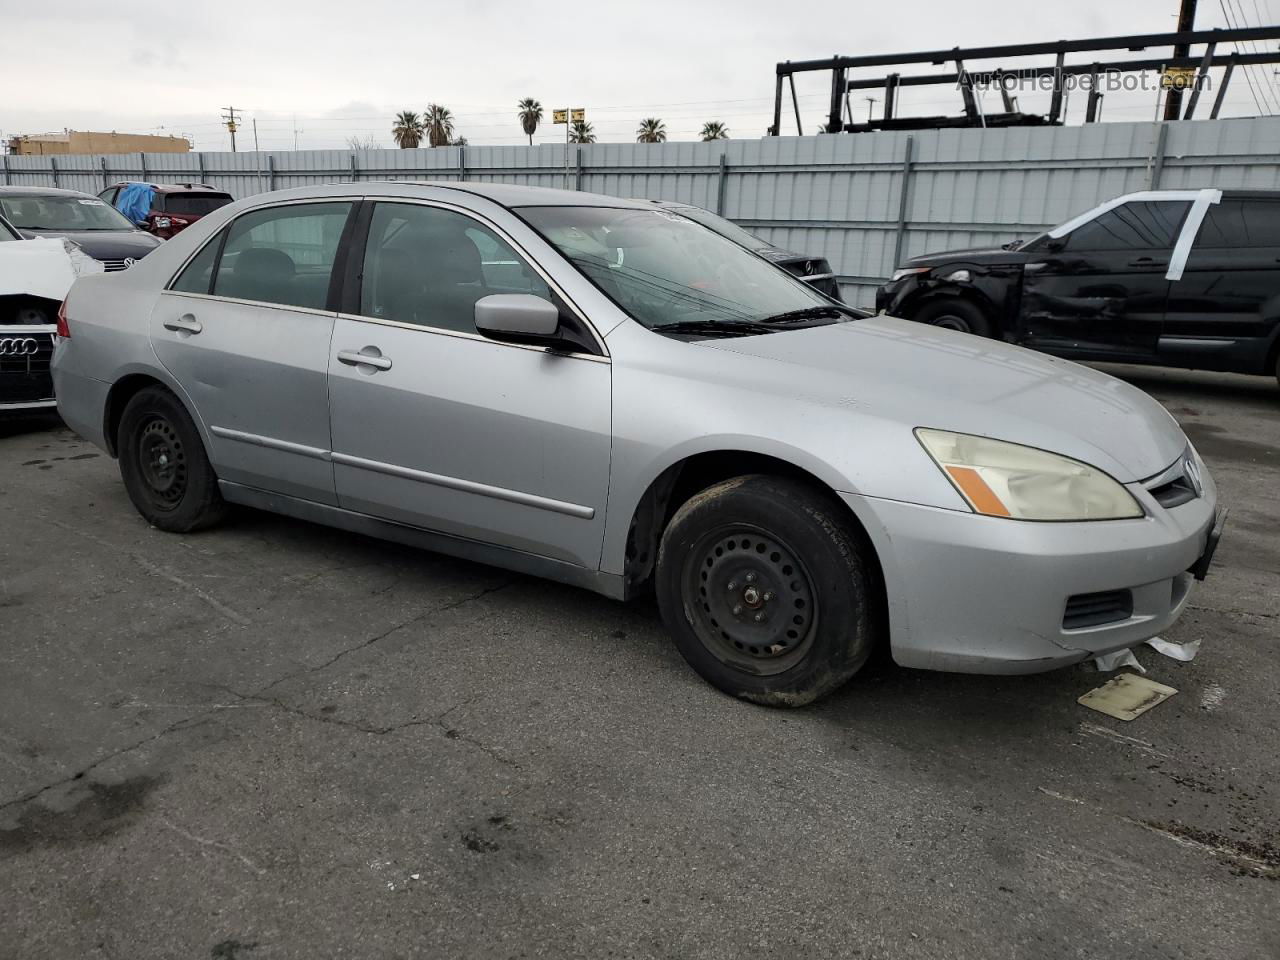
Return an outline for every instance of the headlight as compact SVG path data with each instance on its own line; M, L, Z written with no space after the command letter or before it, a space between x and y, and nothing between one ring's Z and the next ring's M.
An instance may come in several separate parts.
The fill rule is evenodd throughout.
M890 282L896 282L909 276L924 274L931 271L932 267L912 267L910 268L900 268L894 272Z
M914 431L921 444L976 513L1022 520L1051 521L1107 520L1142 517L1145 513L1131 494L1114 478L1082 462L1030 447L981 437L919 427Z

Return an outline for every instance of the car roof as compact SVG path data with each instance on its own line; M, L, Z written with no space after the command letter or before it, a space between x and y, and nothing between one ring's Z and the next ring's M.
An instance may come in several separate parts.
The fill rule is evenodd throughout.
M153 188L156 192L167 193L191 192L196 191L209 193L210 192L230 196L229 192L208 184L191 182L187 183L159 183L147 181L120 181L110 185L114 187L121 187L136 183L144 184Z
M26 186L0 186L0 195L53 196L92 197L93 195L81 191L50 187Z
M646 209L650 207L647 201L638 201L571 190L505 184L465 181L389 181L364 180L354 183L335 183L287 189L248 198L255 205L280 200L376 195L413 197L438 195L437 191L446 191L483 198L505 207L559 206L607 207L633 209Z

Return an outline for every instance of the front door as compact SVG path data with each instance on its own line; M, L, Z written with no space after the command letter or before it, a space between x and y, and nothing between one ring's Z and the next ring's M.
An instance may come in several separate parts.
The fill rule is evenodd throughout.
M1187 201L1134 201L1107 211L1063 237L1038 241L1025 265L1018 325L1020 342L1054 353L1104 359L1150 359L1155 355L1161 333L1170 283L1166 278L1174 243L1191 203Z
M159 300L151 318L151 338L158 358L190 397L209 434L209 457L220 479L328 504L336 504L330 450L327 371L335 312L326 309L335 258L352 205L350 201L288 204L252 211L237 218L203 248Z
M596 569L602 544L611 446L611 368L606 358L590 353L555 352L492 341L478 334L474 324L474 303L491 293L529 293L557 301L546 279L497 231L461 212L427 204L377 202L370 218L357 299L351 295L353 313L337 319L329 364L334 470L339 503L343 508ZM562 323L580 323L561 302Z

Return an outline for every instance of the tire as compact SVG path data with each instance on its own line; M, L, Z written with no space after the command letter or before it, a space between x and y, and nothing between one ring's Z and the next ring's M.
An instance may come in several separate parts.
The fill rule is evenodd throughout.
M660 613L682 656L702 678L725 693L762 705L793 708L807 704L842 686L865 663L879 639L878 570L869 545L829 498L794 480L753 474L725 481L698 493L680 507L665 530L659 547L655 583Z
M225 516L226 506L219 492L216 477L194 423L182 403L167 389L156 386L142 389L130 399L123 412L117 434L117 447L122 478L130 499L140 513L151 525L168 532L185 533L212 526Z
M981 309L966 301L956 298L948 298L927 303L913 318L919 322L984 337L991 337L991 323Z

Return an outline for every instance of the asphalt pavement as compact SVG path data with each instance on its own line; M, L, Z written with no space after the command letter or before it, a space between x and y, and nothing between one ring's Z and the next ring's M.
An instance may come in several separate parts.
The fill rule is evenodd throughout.
M1280 391L1272 379L1107 367L1156 395L1181 422L1212 469L1232 516L1213 571L1167 640L1203 642L1198 657L1184 665L1143 647L1138 659L1179 694L1128 724L1082 708L1075 698L1108 679L1088 666L1020 679L952 676L874 664L829 701L795 712L756 708L720 695L688 670L665 635L652 603L622 604L559 585L244 509L217 530L181 538L150 529L129 505L114 462L53 421L0 424L0 958L45 958L629 957L1086 958L1278 958L1280 949Z

